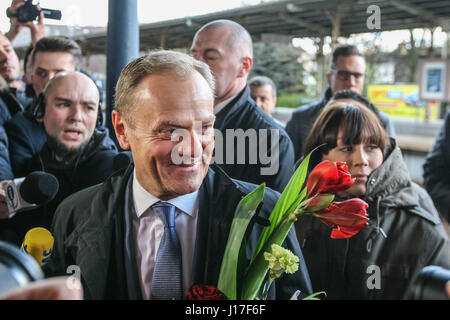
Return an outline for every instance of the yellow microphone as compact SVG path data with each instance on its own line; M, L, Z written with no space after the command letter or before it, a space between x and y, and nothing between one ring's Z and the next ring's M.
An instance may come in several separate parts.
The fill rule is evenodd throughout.
M47 263L51 255L53 249L54 239L50 231L41 227L37 227L29 230L26 234L23 242L21 248L22 251L32 256L38 263L41 267Z

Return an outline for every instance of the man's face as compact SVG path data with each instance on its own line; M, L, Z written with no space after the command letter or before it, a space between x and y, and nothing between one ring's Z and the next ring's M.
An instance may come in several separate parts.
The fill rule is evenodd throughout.
M144 78L135 90L135 96L138 102L133 108L134 123L131 127L118 111L113 111L113 122L116 134L122 148L127 149L131 148L138 181L148 192L161 199L166 200L198 190L207 172L214 147L214 132L213 95L207 83L199 73L195 72L183 80L173 75L167 73L151 75ZM174 138L178 132L183 136L182 140Z
M16 80L19 76L20 70L19 61L15 51L12 46L9 40L4 35L0 34L0 74L8 83Z
M38 96L43 90L48 81L54 77L58 72L67 71L75 71L75 67L72 54L65 52L37 52L35 56L34 62L32 66L32 71L31 78L34 89Z
M58 154L78 151L88 143L94 131L96 125L99 100L99 93L94 83L88 77L81 74L71 74L55 79L57 82L53 84L46 96L46 103L43 121L49 140L55 141L65 150L53 150Z
M366 66L364 58L360 56L339 56L335 65L335 69L331 70L327 75L328 83L333 93L343 90L351 90L360 93L362 92L364 84L364 75Z
M243 62L238 52L229 46L228 40L231 32L226 28L215 28L213 29L205 29L199 32L194 38L191 49L191 53L194 58L208 64L215 79L216 83L216 93L215 105L231 97L241 91L239 78L243 76L242 71Z
M262 108L267 114L271 115L271 113L272 109L276 106L277 100L276 96L273 95L273 91L271 86L266 84L267 85L257 86L250 86L251 92L251 96L258 106Z

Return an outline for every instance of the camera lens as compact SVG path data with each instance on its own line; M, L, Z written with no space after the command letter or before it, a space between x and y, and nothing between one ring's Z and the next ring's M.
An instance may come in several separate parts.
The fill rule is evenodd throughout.
M5 293L16 287L24 285L32 281L43 279L44 277L42 270L35 260L30 256L23 252L17 247L8 243L0 241L0 295Z

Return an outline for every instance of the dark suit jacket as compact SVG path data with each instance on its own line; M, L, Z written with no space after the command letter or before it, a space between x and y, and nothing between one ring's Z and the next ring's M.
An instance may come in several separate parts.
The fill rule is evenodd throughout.
M225 171L232 178L260 185L264 181L267 186L279 192L283 191L293 173L294 159L294 151L292 143L285 130L263 111L256 104L250 97L250 90L248 85L243 91L217 114L214 127L222 133L223 141L216 136L214 159L224 160L221 164L216 160L215 164ZM246 139L245 146L237 139L227 133L232 132L237 133L240 128L242 133L252 133L258 142L251 143ZM278 162L267 163L268 161L263 157L270 154L269 150L276 145L271 143L271 139L277 137L272 134L272 130L278 130L278 139L276 140L279 148L275 151L271 161L278 160ZM226 161L233 150L234 152L234 161ZM228 144L234 145L234 149L227 148ZM261 174L262 170L269 169L267 173ZM239 159L245 160L245 163L240 164ZM278 157L274 154L278 151ZM266 146L263 142L267 142Z
M292 114L291 117L286 126L286 131L293 143L295 152L295 161L301 159L303 155L303 149L307 138L315 121L324 107L329 101L333 95L332 90L328 87L324 94L323 98L319 101L310 105L305 106L301 106L295 109ZM379 118L390 137L395 137L395 130L393 122L387 114L379 110L372 104L372 108Z
M66 273L66 268L71 265L77 265L80 269L83 286L86 299L129 299L133 294L129 292L129 285L126 274L124 240L126 230L124 230L125 195L128 181L133 172L133 165L130 165L125 172L108 179L104 184L80 191L65 200L57 209L53 223L52 232L55 238L54 252L46 269L46 275L62 275ZM236 206L242 197L254 189L255 185L231 179L218 168L214 171L210 168L200 189L200 203L198 216L196 245L194 254L193 277L193 284L202 284L217 285L221 264ZM281 299L287 299L298 289L306 295L311 293L311 286L308 274L293 227L283 245L300 257L299 271L291 275L284 275L272 286L271 297ZM266 188L263 203L258 212L259 216L268 217L279 196L276 192ZM256 244L262 229L260 225L252 223L253 228L247 241L247 258Z

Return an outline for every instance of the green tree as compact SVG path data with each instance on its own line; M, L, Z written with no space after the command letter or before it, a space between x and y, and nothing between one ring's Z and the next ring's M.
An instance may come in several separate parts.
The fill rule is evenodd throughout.
M304 71L301 64L298 61L301 51L295 48L291 45L276 43L255 42L253 46L254 52L253 58L254 62L249 78L250 79L255 76L263 75L271 78L276 83L278 94L287 93L303 93L305 90L302 80Z

